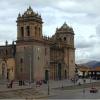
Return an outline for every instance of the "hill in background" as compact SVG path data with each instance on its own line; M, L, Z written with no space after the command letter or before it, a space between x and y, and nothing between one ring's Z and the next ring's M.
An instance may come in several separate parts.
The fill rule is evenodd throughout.
M86 63L80 64L83 65L94 68L100 66L100 61L91 61Z

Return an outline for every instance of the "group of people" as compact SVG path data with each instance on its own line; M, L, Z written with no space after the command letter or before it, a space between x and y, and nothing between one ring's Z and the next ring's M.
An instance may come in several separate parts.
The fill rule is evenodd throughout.
M39 80L41 81L36 81L36 87L40 87L43 83L46 84L47 84L47 81L45 80Z
M12 80L7 83L7 88L12 88L13 86L14 80ZM19 80L19 86L21 86L25 84L25 82L21 80Z
M36 83L36 87L40 87L43 83L46 84L47 84L47 81L45 80L39 80L34 83ZM7 88L12 88L14 83L14 80L12 80L7 83ZM21 80L19 80L19 86L25 85L25 82Z
M13 84L13 80L12 79L9 83L8 81L7 88L12 88Z
M73 78L70 80L74 83L75 83L79 80L77 78Z

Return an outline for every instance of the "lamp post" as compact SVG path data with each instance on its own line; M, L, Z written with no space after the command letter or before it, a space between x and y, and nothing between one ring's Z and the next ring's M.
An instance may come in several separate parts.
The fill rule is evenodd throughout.
M78 71L76 67L75 69L75 73L73 81L74 83L74 87L76 85L78 78Z
M48 62L48 66L47 75L47 81L48 91L48 95L50 95L50 64Z
M29 66L30 64L30 71L29 80L29 84L31 88L31 79L32 81L31 72L31 55L29 55L29 61L30 59L29 63L30 62Z
M32 75L31 70L32 72L31 60L31 55L27 56L29 57L29 86L31 87Z
M49 79L49 69L48 71L48 95L50 95L50 90Z
M87 80L83 79L83 93L85 93L85 85L86 81Z

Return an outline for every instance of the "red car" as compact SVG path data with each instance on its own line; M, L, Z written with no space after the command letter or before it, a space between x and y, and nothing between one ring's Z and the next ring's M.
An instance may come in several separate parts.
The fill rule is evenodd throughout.
M94 87L93 87L90 89L90 93L97 93L99 91Z

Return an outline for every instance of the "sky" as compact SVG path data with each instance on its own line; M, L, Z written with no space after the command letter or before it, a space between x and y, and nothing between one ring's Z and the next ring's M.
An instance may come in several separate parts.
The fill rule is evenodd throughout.
M17 34L17 30L16 21L19 11L22 15L30 5L32 7L34 11L40 13L43 19L43 34L48 36L52 36L55 32L55 29L58 27L62 26L62 25L65 21L69 26L73 27L73 28L75 35L75 49L76 47L75 55L76 63L83 63L88 61L95 60L100 61L100 39L100 0L0 0L0 44L4 44L7 39L11 44L11 41L16 40Z

